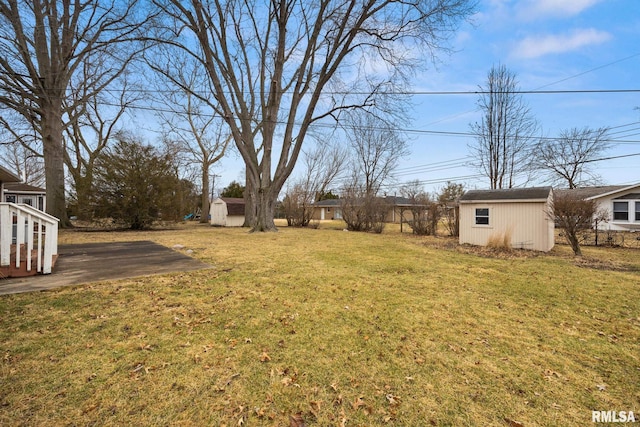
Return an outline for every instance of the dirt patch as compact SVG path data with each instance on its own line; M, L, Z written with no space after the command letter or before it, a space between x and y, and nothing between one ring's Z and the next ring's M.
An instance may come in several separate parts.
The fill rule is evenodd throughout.
M537 251L496 247L488 247L469 245L460 245L456 237L437 237L429 236L421 238L421 243L428 247L451 251L455 251L459 253L470 254L486 258L501 259L524 259L537 257L541 254Z
M632 272L640 272L640 268L636 266L623 263L619 263L608 261L604 261L599 259L588 257L574 257L574 265L582 268L586 268L609 271Z

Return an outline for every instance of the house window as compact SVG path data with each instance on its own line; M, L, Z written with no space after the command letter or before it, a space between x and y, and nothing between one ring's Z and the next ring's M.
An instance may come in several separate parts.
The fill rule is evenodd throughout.
M6 202L11 203L16 203L16 196L14 195L6 195Z
M628 202L613 202L613 219L616 220L621 220L628 221L629 219L629 206Z
M487 208L476 208L475 211L475 224L478 225L489 225L489 209Z
M640 202L638 201L636 201L635 204L635 221L640 221Z

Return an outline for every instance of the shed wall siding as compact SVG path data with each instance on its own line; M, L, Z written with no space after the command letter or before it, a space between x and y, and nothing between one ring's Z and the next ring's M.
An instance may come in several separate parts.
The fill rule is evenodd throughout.
M210 224L218 226L226 226L227 214L227 208L226 204L218 199L211 204L210 209Z
M507 233L511 235L510 243L513 248L518 248L545 251L550 250L554 244L554 226L552 221L547 218L546 211L546 204L541 202L501 203L489 202L474 202L460 204L460 243L486 246L489 240L493 238L501 238ZM475 225L475 208L489 208L489 225Z
M244 216L229 215L226 219L226 227L242 227L244 224L244 220L245 220Z

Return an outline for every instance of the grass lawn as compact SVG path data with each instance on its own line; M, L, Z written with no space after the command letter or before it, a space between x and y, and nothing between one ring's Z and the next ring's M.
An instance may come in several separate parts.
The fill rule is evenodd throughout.
M107 233L61 232L60 243L148 239L170 247L178 243L215 269L91 284L45 292L0 296L0 425L101 425L260 426L366 426L591 426L592 410L632 411L640 423L640 250L585 248L585 261L576 261L562 245L549 254L502 253L497 256L458 247L449 239L418 238L392 228L381 235L343 232L339 223L314 229L281 228L279 233L249 234L245 229L225 229L192 224L170 231Z

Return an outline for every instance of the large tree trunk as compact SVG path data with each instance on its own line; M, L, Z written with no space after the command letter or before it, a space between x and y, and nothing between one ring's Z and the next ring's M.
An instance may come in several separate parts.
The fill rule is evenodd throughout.
M275 197L271 191L266 191L262 189L254 193L256 197L255 214L254 222L252 225L251 232L277 231L274 221L275 207L277 200L277 192Z
M202 209L201 214L200 223L209 223L209 208L210 201L209 190L209 169L205 162L203 162L202 167L202 188L201 201Z
M245 207L245 217L243 227L248 227L252 228L255 222L256 214L254 210L255 204L253 198L254 198L250 178L249 172L246 170L245 177L245 189L244 193Z
M62 117L61 108L62 102L59 100L53 100L43 109L44 115L42 122L43 147L46 187L46 211L60 220L59 225L62 229L70 226L66 210L65 195L64 152L64 148L62 136Z

